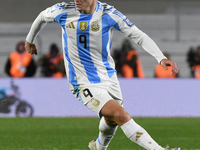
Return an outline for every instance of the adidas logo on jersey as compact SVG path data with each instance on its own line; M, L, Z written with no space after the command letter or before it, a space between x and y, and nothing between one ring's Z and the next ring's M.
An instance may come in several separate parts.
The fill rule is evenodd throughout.
M66 28L76 29L75 28L75 27L72 21L71 24L70 22L67 26L66 24Z

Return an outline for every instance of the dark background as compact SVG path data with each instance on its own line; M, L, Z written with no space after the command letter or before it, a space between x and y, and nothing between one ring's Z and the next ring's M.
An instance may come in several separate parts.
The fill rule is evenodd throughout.
M121 11L125 14L133 14L131 13L138 14L162 14L170 11L174 11L174 8L177 8L177 5L182 8L187 10L187 13L191 13L199 10L200 6L200 0L103 0L100 2L105 2L116 7L119 11ZM32 22L38 14L41 11L52 5L63 1L53 0L1 0L0 3L0 22ZM70 2L74 0L72 0L68 0L64 2Z

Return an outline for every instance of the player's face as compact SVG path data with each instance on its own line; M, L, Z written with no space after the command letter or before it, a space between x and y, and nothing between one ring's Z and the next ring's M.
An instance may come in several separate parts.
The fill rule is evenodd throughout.
M83 12L81 13L86 13L90 14L93 13L94 9L96 6L96 0L74 0L76 5L77 10Z

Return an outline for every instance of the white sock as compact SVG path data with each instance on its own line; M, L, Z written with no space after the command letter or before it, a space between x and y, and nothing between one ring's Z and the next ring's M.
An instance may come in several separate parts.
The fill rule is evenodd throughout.
M100 121L99 128L99 135L97 139L96 145L98 150L106 150L115 133L117 129L118 126L108 126L105 121L104 117L102 117Z
M151 150L159 150L163 148L155 142L145 130L132 119L130 120L121 126L122 129L126 136L132 141L136 143L146 149Z

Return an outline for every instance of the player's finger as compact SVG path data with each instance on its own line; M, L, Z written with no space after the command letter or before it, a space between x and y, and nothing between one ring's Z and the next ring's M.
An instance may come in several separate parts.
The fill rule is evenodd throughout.
M34 54L37 55L37 49L35 49Z
M171 63L172 69L172 75L178 72L178 68L175 62L173 62Z
M31 49L29 53L32 54L33 54L33 51Z
M34 54L37 55L37 47L35 43L34 44L33 48L34 50Z
M36 53L35 49L32 49L31 53L32 55L35 54L36 54Z
M31 54L31 49L27 49L27 52Z
M161 64L165 69L166 71L168 69L166 64L164 63L166 62L162 62Z

